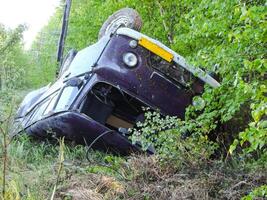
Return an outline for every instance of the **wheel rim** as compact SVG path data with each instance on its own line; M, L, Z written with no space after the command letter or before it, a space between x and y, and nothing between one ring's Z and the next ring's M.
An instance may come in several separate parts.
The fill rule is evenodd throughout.
M120 16L122 17L117 18L112 21L111 22L107 27L105 33L105 34L114 33L118 28L123 26L124 27L130 27L132 23L129 18L125 16Z

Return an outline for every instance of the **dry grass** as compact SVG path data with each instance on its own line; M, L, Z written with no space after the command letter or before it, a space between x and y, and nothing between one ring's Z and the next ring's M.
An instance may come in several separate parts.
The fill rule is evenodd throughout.
M219 168L215 167L208 170L204 169L197 171L191 171L191 173L189 168L186 172L175 171L171 164L161 167L155 157L151 157L147 158L143 157L137 157L132 160L132 164L133 170L136 170L133 180L134 181L128 182L128 188L135 188L138 193L132 197L128 197L128 199L143 199L144 196L148 196L151 199L168 199L172 200L179 199L183 200L188 199L230 199L228 200L240 199L256 187L267 183L267 174L265 170L247 173L241 170L237 171L230 169L231 173L225 168Z
M130 158L125 166L123 164L122 170L128 172L128 179L117 178L96 174L74 175L68 182L66 187L61 188L58 199L62 199L67 196L69 196L73 199L89 200L116 199L141 200L147 199L160 200L164 199L169 200L192 200L225 199L231 200L240 199L247 194L257 186L267 183L267 174L258 170L257 173L246 173L242 171L232 171L228 173L227 169L217 168L192 172L188 169L188 172L175 171L170 162L169 166L164 166L160 165L157 157L153 156L148 157L140 156Z
M79 176L73 176L69 181L68 179L69 184L61 189L58 194L59 194L56 199L62 199L66 197L71 197L71 199L76 200L94 200L111 199L115 199L119 196L123 196L126 192L125 187L122 183L116 180L112 177L108 177L103 175L93 174L85 174L87 175Z

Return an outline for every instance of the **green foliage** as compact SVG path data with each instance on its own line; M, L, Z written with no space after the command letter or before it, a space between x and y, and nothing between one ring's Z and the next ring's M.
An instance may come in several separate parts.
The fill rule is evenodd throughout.
M94 173L99 174L112 176L122 178L120 177L125 177L122 175L122 171L121 166L124 161L125 163L125 159L124 158L111 155L102 155L98 153L94 153L89 156L97 156L93 159L99 161L96 163L91 163L92 165L87 167L86 170L86 171L90 173Z
M241 139L240 143L242 146L245 142L249 142L250 146L246 149L246 152L250 152L254 151L258 149L260 150L264 148L264 147L267 143L267 123L266 119L267 113L267 96L266 98L267 90L266 85L260 85L255 92L252 98L256 101L255 102L251 104L253 122L249 123L249 127L243 132L242 131L239 135L240 141Z
M242 200L250 200L257 199L261 197L263 198L267 198L267 185L263 185L261 186L256 188L248 195L242 198Z
M260 105L265 104L266 100L260 93L262 86L267 83L264 76L267 68L266 63L266 36L266 22L264 19L266 16L266 8L263 4L255 6L236 1L218 1L206 2L202 1L199 5L183 15L178 25L180 31L176 34L175 41L173 48L180 52L191 60L192 64L199 66L206 66L207 69L212 69L213 65L217 67L217 72L222 78L222 86L214 90L207 87L203 96L206 106L202 114L196 115L195 109L191 107L188 111L186 120L190 123L194 130L193 131L206 135L216 128L219 123L224 123L232 119L238 111L248 114L241 109L245 103L249 103L253 110ZM245 117L244 115L236 126L242 126ZM248 141L241 133L241 141ZM261 132L266 132L266 129L259 128ZM266 135L262 134L261 137L266 139ZM263 145L252 145L250 146L259 147ZM230 132L226 134L238 134ZM261 142L255 138L255 142ZM183 24L183 29L179 24ZM244 123L244 128L248 125Z
M176 164L176 167L185 167L196 168L200 167L207 162L216 149L217 148L217 144L209 140L207 136L205 136L198 134L189 135L188 128L183 121L180 120L175 117L170 117L162 118L158 112L147 112L145 115L145 123L137 123L137 127L131 130L132 134L131 140L132 138L133 143L138 144L145 150L149 149L151 147L155 148L157 154L161 156L165 161L169 162L171 161Z
M22 37L22 33L27 28L23 25L19 25L16 29L12 30L6 28L0 24L0 91L3 90L23 88L27 83L25 77L29 63L29 59L26 53L23 48Z

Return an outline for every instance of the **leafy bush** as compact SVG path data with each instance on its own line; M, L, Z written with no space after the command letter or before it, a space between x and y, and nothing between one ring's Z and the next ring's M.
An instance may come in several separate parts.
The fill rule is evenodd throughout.
M21 88L26 85L26 80L24 77L26 73L27 67L29 63L29 60L27 55L23 48L22 39L22 34L26 28L24 25L20 25L16 28L12 30L7 28L0 24L0 53L1 51L0 58L0 90L16 89Z
M132 138L133 143L138 144L145 150L146 150L152 147L155 148L157 154L159 154L165 161L169 162L171 161L176 164L177 167L183 167L198 168L205 164L210 157L215 151L217 147L217 144L209 140L207 136L204 136L200 134L196 134L190 135L187 128L189 128L185 123L176 117L170 117L168 116L164 118L157 112L146 112L145 115L145 121L142 123L138 122L136 128L131 130L132 134L131 140Z
M267 197L267 185L263 185L261 186L256 188L248 195L242 198L242 200L251 200L253 199L263 197L261 198Z

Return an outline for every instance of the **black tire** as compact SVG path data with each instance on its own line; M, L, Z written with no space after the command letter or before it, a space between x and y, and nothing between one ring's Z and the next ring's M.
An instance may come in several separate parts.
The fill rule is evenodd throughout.
M120 27L125 27L130 28L135 30L140 31L142 26L142 20L140 16L136 10L129 8L124 8L119 10L110 16L109 17L103 24L99 32L99 34L98 39L102 38L104 35L109 34L114 32Z

